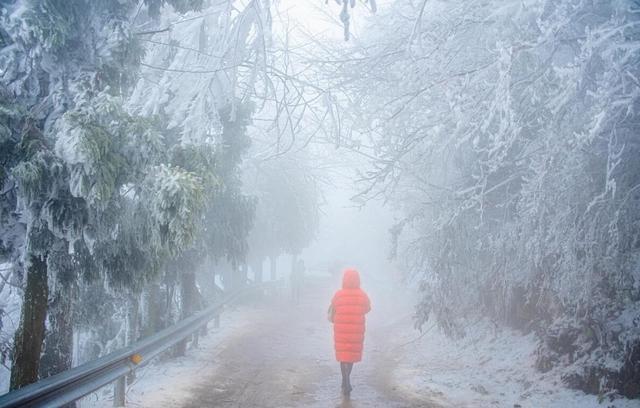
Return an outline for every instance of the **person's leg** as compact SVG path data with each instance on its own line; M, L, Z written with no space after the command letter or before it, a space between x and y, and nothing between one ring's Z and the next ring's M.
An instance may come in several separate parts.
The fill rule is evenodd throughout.
M342 389L344 394L347 395L351 392L352 388L350 381L350 375L353 368L354 363L350 362L340 362L340 365L342 377Z
M354 363L343 363L345 364L346 378L346 387L347 392L350 392L352 389L350 381L350 376Z

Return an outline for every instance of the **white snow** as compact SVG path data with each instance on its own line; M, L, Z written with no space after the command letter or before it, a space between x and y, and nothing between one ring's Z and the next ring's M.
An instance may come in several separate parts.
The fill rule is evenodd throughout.
M354 397L353 406L375 406L382 401L398 406L398 397L405 401L432 401L442 407L575 408L605 407L610 408L625 408L640 407L640 402L622 399L599 402L597 397L563 387L558 370L543 374L533 368L536 344L534 336L506 330L496 330L489 322L481 321L467 326L467 337L457 340L447 338L431 325L423 335L412 328L412 295L397 287L394 292L370 280L367 288L376 305L368 319L365 360L358 367L354 379L358 392ZM300 372L294 374L281 367L273 367L274 371L295 377L300 384L313 383L311 388L303 387L295 393L310 393L305 396L295 395L305 401L314 401L314 406L336 402L337 379L331 350L330 325L325 325L323 311L327 279L309 278L314 283L305 295L312 298L302 306L284 309L293 322L284 344L275 344L272 324L264 325L265 312L279 314L272 306L261 304L230 307L221 314L221 326L216 330L209 324L209 335L200 338L198 348L190 347L185 357L156 360L136 371L136 380L126 390L127 407L174 407L183 405L202 392L202 386L211 380L211 373L222 370L217 376L225 377L224 369L234 362L224 360L225 351L237 347L237 342L256 345L256 350L246 350L265 359L256 362L256 367L242 367L240 371L253 372L271 361L288 361L280 357L289 344L295 343L316 370L308 378ZM105 408L113 405L113 387L107 386L79 402L79 408ZM211 383L212 395L227 395L229 385L215 382ZM303 368L309 366L303 360L289 364ZM260 381L245 377L247 381L260 389ZM264 356L265 347L272 350L272 356ZM256 338L256 324L263 336ZM386 400L388 395L395 396L396 400ZM311 320L300 320L302 315ZM287 303L286 297L278 301Z
M398 339L398 365L391 378L395 386L407 393L421 395L437 395L443 406L468 407L506 407L585 408L594 407L623 408L640 407L640 402L626 399L604 400L600 403L598 397L566 388L560 380L561 370L554 370L543 374L534 368L536 341L534 335L524 335L508 330L495 330L489 322L480 321L467 328L468 333L465 338L457 340L445 337L436 327L428 326L423 336L417 331L409 330L408 317L404 323L399 322L400 332Z
M208 323L208 335L199 339L197 349L189 343L186 356L177 358L164 359L160 357L153 362L137 370L135 381L127 386L126 397L127 407L170 407L187 400L190 395L190 387L196 384L199 376L216 364L217 354L228 338L241 335L249 325L255 311L248 307L235 307L231 306L220 315L220 329L213 328L213 322ZM113 406L113 386L109 385L79 401L78 408L109 408Z

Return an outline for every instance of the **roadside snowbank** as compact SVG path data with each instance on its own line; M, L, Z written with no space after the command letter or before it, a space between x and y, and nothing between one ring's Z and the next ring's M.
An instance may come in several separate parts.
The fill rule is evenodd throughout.
M406 328L398 338L397 365L391 377L394 386L406 393L420 395L437 395L443 406L467 407L552 408L588 408L592 407L621 408L640 408L640 401L624 399L598 401L598 397L566 388L560 380L561 370L553 370L544 374L534 369L536 341L532 335L524 336L511 330L495 330L488 322L480 322L469 328L466 338L458 340L448 338L431 325L423 335L409 329L410 325L408 321L401 325Z
M218 355L232 337L241 336L255 317L256 310L248 305L230 307L221 314L220 329L213 329L213 323L209 324L208 335L200 337L198 346L194 348L189 343L186 356L177 358L165 359L160 358L137 370L135 381L127 386L126 396L127 406L132 407L152 407L157 408L178 406L182 402L189 399L192 388L199 383L200 377L204 372L210 371L212 366L216 365ZM86 397L78 404L79 408L111 408L113 404L113 386L109 385Z

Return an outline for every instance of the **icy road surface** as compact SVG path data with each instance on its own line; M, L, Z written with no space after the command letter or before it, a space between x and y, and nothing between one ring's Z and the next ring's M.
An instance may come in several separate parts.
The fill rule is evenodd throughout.
M365 277L363 281L372 301L372 311L367 317L367 330L363 362L356 364L352 374L353 392L350 401L341 398L339 366L334 360L331 325L326 319L326 308L338 283L328 278L308 278L300 305L292 304L287 292L230 308L221 315L221 329L210 329L209 335L200 339L199 347L189 349L186 357L160 360L137 371L137 379L127 389L127 406L156 408L193 407L281 407L480 408L553 408L640 408L639 402L624 399L600 404L597 397L564 388L560 379L562 372L539 373L533 367L535 339L507 330L496 333L491 326L469 326L469 337L457 341L447 338L436 330L428 330L422 335L412 329L412 301L406 291L386 282L372 282ZM112 388L107 388L84 399L80 408L104 408L112 406Z
M299 305L293 305L287 293L249 305L243 305L222 315L221 328L200 341L199 350L189 350L186 358L153 365L140 373L137 381L127 392L127 406L168 408L183 407L440 407L425 398L405 396L389 384L393 363L393 337L389 329L388 306L376 301L376 295L372 296L373 310L369 317L363 362L356 364L352 374L353 391L350 400L345 400L340 393L340 376L338 363L334 360L331 325L326 319L326 310L335 289L328 279L310 279ZM95 402L86 401L83 406L109 406L102 396Z

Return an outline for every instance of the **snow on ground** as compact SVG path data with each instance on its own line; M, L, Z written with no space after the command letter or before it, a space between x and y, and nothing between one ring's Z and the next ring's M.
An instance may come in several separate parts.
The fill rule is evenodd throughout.
M469 328L467 337L459 340L448 339L436 328L432 326L425 328L425 334L421 336L417 331L408 330L409 324L402 324L401 334L397 340L397 364L391 379L395 386L407 393L418 395L437 395L439 403L445 406L465 407L554 408L623 408L640 407L640 401L624 399L599 402L598 397L564 387L560 379L561 370L553 370L544 374L534 369L536 341L532 335L524 336L511 330L495 330L489 323L479 322Z
M252 320L257 317L255 308L243 304L243 306L230 306L220 315L220 329L213 329L213 322L209 323L208 335L199 338L199 344L197 348L190 347L184 357L165 359L161 357L148 365L136 370L136 378L134 382L128 385L126 395L127 407L147 407L174 406L189 398L191 388L202 373L210 370L217 362L217 356L232 339L243 335ZM113 387L110 385L84 398L78 406L82 408L104 408L113 406Z
M310 408L340 407L347 408L383 407L388 408L437 408L427 396L407 397L388 384L388 374L394 371L385 351L389 349L388 325L393 323L388 314L392 308L385 306L375 293L371 293L378 302L370 320L364 361L354 367L353 380L354 389L351 398L346 399L341 396L339 367L333 352L332 328L326 317L326 310L336 285L327 278L308 277L300 303L292 302L287 293L248 305L243 305L222 315L221 329L201 341L198 349L189 351L186 357L161 361L139 370L136 382L127 390L127 406L136 407L171 408L185 407ZM112 388L108 386L104 392L95 393L83 401L81 408L104 408L112 406Z
M185 357L157 361L138 370L136 381L127 389L127 405L133 407L312 407L336 406L354 408L375 407L502 408L640 408L640 402L621 399L599 403L597 397L565 388L557 370L544 374L533 369L535 338L506 330L497 331L492 325L481 322L468 327L468 336L459 340L448 339L436 329L430 329L423 335L412 329L410 296L401 290L386 290L369 286L374 309L368 317L364 360L354 368L354 392L350 400L341 399L339 392L339 372L333 357L330 325L326 321L325 308L335 284L313 278L300 304L293 304L284 293L275 300L233 307L222 314L220 330L210 329L209 335L201 339L199 348L189 350ZM112 387L83 399L81 408L105 408L112 406Z

